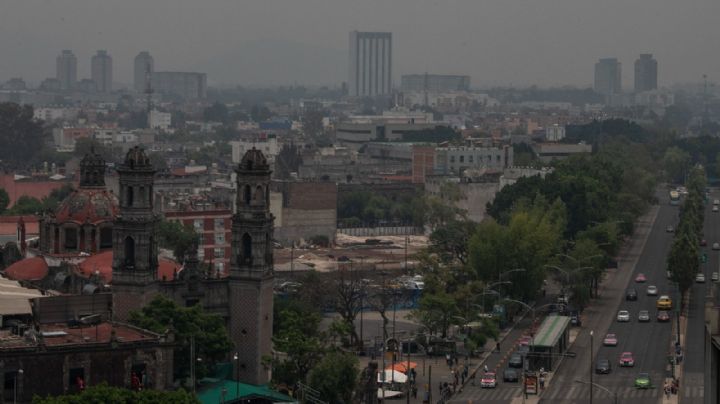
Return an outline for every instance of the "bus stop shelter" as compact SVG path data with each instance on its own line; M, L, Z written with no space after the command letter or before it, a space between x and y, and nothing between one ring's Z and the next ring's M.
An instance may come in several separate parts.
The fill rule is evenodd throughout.
M552 371L560 359L565 353L569 344L569 333L571 318L567 316L562 316L554 315L546 318L540 326L531 342L528 357L530 370L538 370L543 367L546 371Z

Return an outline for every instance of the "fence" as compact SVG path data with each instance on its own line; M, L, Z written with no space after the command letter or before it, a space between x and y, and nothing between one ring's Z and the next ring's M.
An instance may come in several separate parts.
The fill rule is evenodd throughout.
M424 230L420 227L412 226L379 226L377 227L354 227L338 228L337 233L353 236L363 237L382 236L391 236L414 235L422 235Z

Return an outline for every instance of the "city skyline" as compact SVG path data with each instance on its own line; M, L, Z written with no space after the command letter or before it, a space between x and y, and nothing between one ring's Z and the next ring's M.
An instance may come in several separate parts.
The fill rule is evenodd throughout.
M38 8L33 1L6 6L0 20L0 50L6 55L0 63L0 77L23 77L32 83L54 75L48 66L60 49L73 49L79 60L86 60L97 49L108 49L113 56L118 82L132 83L132 60L140 50L149 50L164 69L207 72L212 84L262 85L267 84L337 84L347 80L347 34L352 30L393 32L394 39L394 82L403 74L428 71L438 74L463 74L473 76L473 83L479 87L491 85L590 86L593 80L591 67L599 57L615 56L629 67L639 53L651 53L664 64L658 81L667 85L679 82L699 81L704 73L712 77L720 75L720 56L688 43L712 43L720 40L712 17L720 13L720 4L711 0L699 0L694 8L666 0L659 2L640 1L630 4L616 0L595 4L564 0L554 0L549 4L526 4L520 1L486 4L460 0L450 5L423 2L419 5L403 0L387 4L374 1L359 3L343 0L329 4L314 0L305 0L280 5L266 2L221 3L212 1L201 8L186 0L173 3L172 12L168 12L168 2L141 3L137 1L100 5L62 0ZM78 65L78 77L89 77L89 66ZM625 69L623 82L632 84L632 70ZM110 14L114 18L95 18ZM126 23L134 20L132 30ZM32 20L39 24L24 24Z

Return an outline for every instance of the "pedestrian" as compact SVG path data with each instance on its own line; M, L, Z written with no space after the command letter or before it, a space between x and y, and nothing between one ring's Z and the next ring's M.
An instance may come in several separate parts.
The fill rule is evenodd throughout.
M411 389L412 391L412 397L416 399L417 397L417 390L418 390L416 385L413 385Z
M501 352L500 342L498 341L496 344L496 348L497 352Z
M664 388L664 392L667 398L669 399L671 394L671 389L670 384L666 382Z
M449 367L452 367L452 359L450 353L447 353L446 356L446 362Z
M488 367L486 363L483 367L484 372L488 373L486 372L488 372Z
M541 391L542 390L544 390L545 380L544 376L541 375L539 379L539 383Z
M476 371L474 371L471 375L471 385L474 386L475 386Z

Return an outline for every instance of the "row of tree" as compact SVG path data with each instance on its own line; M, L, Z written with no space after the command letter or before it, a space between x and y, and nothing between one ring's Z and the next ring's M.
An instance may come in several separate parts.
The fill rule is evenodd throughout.
M681 292L683 302L688 291L695 280L695 276L700 269L700 255L699 246L702 235L704 216L704 197L706 182L704 170L699 165L690 170L686 184L688 193L684 200L680 209L680 221L677 227L674 240L667 258L667 268L671 275L672 281L676 282Z

